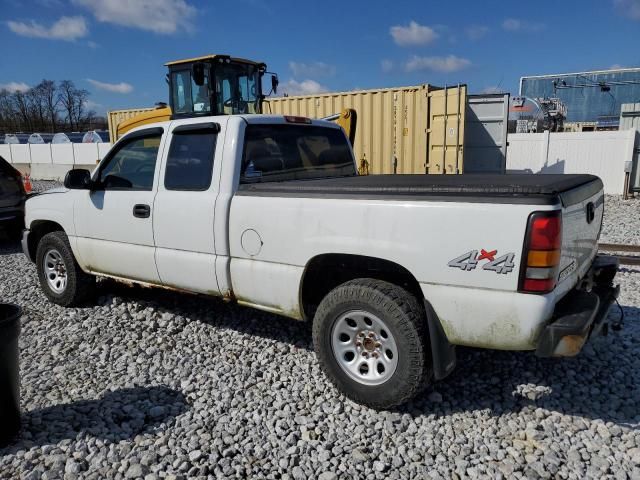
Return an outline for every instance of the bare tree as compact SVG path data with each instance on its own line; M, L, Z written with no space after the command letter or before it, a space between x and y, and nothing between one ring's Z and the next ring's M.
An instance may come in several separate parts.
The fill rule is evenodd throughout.
M39 85L26 92L26 96L33 129L38 131L43 129L46 123L46 116L44 98L42 90Z
M40 89L47 117L47 123L49 124L49 128L52 133L56 131L58 117L58 113L60 101L57 94L58 90L54 81L44 79L36 88Z
M32 120L31 115L30 103L26 93L19 91L15 91L12 96L12 102L15 108L15 111L20 121L20 125L21 129L29 130L33 130L33 124Z
M107 123L104 117L97 116L94 111L88 109L89 91L77 88L72 81L66 80L57 84L53 81L44 79L36 86L26 91L20 91L10 92L6 90L0 90L0 133L9 133L21 131L28 132L43 132L47 131L54 133L63 129L75 130L102 129L106 128Z
M69 124L69 129L74 130L74 122L76 107L76 97L75 93L76 89L74 83L69 80L63 80L59 86L59 102L66 114L66 118Z
M82 89L74 89L73 94L75 98L74 111L74 119L77 127L79 128L80 125L85 118L85 110L86 104L89 94L88 90Z
M12 101L11 93L6 90L0 90L0 130L8 131L12 131L16 129L15 114L15 110Z

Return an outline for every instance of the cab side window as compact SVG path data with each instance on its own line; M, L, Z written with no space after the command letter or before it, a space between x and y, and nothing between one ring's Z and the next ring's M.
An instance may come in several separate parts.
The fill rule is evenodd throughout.
M195 125L185 130L175 129L173 133L165 171L164 185L167 190L203 191L208 189L211 184L213 166L217 135L217 130L212 127L199 127Z
M135 138L121 145L118 149L101 168L98 176L98 180L104 190L152 190L157 157L162 135L158 133Z

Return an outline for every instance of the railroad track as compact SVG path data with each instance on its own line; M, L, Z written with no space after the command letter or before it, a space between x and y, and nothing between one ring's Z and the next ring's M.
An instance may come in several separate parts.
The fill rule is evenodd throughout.
M640 246L636 245L615 244L603 243L599 243L599 251L609 253L607 252L616 253L620 252L629 253L635 253L639 255L620 255L616 254L619 260L621 265L631 265L640 266Z

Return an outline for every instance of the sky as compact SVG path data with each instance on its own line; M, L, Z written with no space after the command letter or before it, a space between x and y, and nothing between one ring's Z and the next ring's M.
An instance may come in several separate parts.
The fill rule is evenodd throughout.
M280 93L301 94L423 84L444 85L468 84L470 93L505 91L517 94L520 76L640 66L640 0L584 0L523 2L490 0L460 0L456 2L405 0L383 1L299 0L0 0L0 89L26 89L43 79L70 80L90 92L90 108L101 114L113 109L151 106L168 98L164 62L211 53L221 53L266 62L269 70L278 73L281 84Z

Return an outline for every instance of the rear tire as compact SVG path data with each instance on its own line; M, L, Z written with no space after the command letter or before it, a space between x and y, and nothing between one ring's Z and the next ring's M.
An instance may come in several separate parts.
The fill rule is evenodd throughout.
M358 403L377 409L386 409L406 402L427 386L433 375L428 331L424 309L413 295L397 285L374 279L357 279L343 284L331 291L321 302L315 315L313 325L313 338L315 351L324 372L344 395Z
M68 238L64 232L57 231L44 235L38 244L36 256L36 266L40 283L45 294L50 301L59 305L67 307L80 305L90 299L95 294L96 281L95 277L84 272L77 263L70 246Z

